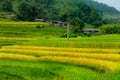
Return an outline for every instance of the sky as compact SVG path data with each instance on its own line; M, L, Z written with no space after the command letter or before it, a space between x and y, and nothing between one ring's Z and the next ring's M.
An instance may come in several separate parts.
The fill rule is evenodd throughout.
M120 0L94 0L96 1L104 3L110 6L114 7L118 10L120 11Z

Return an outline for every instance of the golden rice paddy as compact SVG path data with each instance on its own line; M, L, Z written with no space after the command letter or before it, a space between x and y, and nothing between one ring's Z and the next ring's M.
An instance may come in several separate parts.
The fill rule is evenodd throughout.
M40 25L45 24L47 23L39 22L17 22L11 21L13 22L9 21L11 22L7 21L9 22L2 21L4 22L0 21L0 24L3 25Z
M47 55L52 56L61 56L74 57L78 57L76 58L83 57L89 58L100 59L107 60L116 61L120 61L120 55L119 54L115 54L109 53L111 54L99 53L100 54L96 53L86 53L74 52L70 52L56 51L49 51L39 50L35 50L21 49L0 49L0 52L11 53L21 54L32 55L37 56L35 55L40 56L49 56Z
M0 49L0 59L5 59L16 60L20 60L37 61L46 61L59 62L72 64L79 65L83 65L83 66L99 68L101 69L115 71L113 70L118 70L120 66L120 50L118 49L100 49L84 48L63 48L47 47L30 46L5 46Z
M15 54L9 53L11 54L7 53L0 53L0 59L7 60L24 60L33 61L37 60L37 58L33 56L32 56L28 55L30 56L26 55Z
M120 53L120 49L106 49L92 48L63 48L49 47L45 47L31 46L5 46L2 48L7 48L20 49L26 49L35 50L39 50L52 51L61 51L65 52L63 51L72 52L78 52L91 53L111 53L115 54L115 53L119 54Z

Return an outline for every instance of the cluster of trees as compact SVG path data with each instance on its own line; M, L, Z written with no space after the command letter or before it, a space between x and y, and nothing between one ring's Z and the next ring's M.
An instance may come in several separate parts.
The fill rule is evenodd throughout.
M103 23L102 19L102 15L98 12L100 11L95 10L94 8L87 5L83 2L80 2L78 5L78 9L72 12L71 13L69 17L71 17L71 21L72 20L76 21L74 19L76 16L78 18L85 23L91 24L95 26L99 26Z
M16 14L16 18L14 18L19 20L26 21L33 21L37 18L40 18L46 20L56 20L65 21L63 22L69 21L71 24L76 26L74 30L74 33L81 32L84 27L86 23L89 24L91 24L95 26L99 26L103 23L102 18L102 16L99 11L95 10L94 8L89 6L82 1L80 0L77 4L73 4L73 1L71 0L66 0L66 4L64 6L64 3L62 8L56 5L56 0L0 0L2 3L2 10L7 12L7 11L9 12L10 11L15 13ZM19 1L19 5L17 5L17 10L13 10L13 1ZM72 6L74 7L71 7Z
M62 5L65 7L63 7L63 11L61 12L60 8L57 8L60 6L55 6L56 2L55 0L17 0L15 1L19 1L19 5L17 5L17 10L15 11L17 15L20 20L32 20L30 19L27 19L28 16L30 16L30 18L33 17L34 20L34 17L41 18L49 20L53 19L54 20L60 20L65 21L69 19L69 20L74 18L75 17L79 18L81 20L86 23L86 22L91 24L95 24L100 21L102 20L100 19L102 19L100 14L93 8L85 4L84 2L80 1L79 0L79 4L75 4L77 5L77 9L70 7L71 6L72 6L71 0L65 0L68 1L66 6ZM0 0L2 3L2 10L5 11L13 11L13 7L12 4L13 6L12 2L15 0ZM22 19L24 18L25 16L25 19ZM23 18L22 17L23 15Z
M34 21L34 20L36 17L38 13L37 8L35 6L28 4L30 3L23 2L19 4L18 8L17 19L24 21Z
M36 17L37 18L42 18L46 20L49 20L50 15L52 10L52 6L51 5L53 4L53 0L0 0L0 3L2 4L0 4L2 12L14 12L16 15L17 16L13 19L17 18L16 19L24 21L34 21ZM13 4L14 2L14 6Z
M0 0L1 4L2 2L1 6L1 10L7 12L12 12L13 10L12 1L10 0Z

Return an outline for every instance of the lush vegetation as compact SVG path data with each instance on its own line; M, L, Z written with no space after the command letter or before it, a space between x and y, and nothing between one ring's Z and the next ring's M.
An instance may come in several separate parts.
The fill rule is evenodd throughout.
M89 0L85 0L85 1L88 5L92 5L93 6L98 10L102 12L104 14L114 15L115 14L120 14L120 11L117 10L113 7L111 7L105 4L96 2L96 1Z
M101 27L101 29L102 33L109 34L120 34L120 25L118 24L119 25L115 24L108 24L110 25L105 25Z
M0 0L0 17L3 16L0 19L0 80L119 80L120 78L120 24L109 24L107 23L111 23L111 20L108 20L104 17L103 19L100 11L104 7L103 11L106 15L108 11L111 14L115 14L119 15L119 12L114 9L102 4L89 0L83 0L85 1L79 0ZM49 20L53 20L70 21L70 40L66 39L66 28L62 27L56 27L51 24ZM83 30L88 28L94 28L100 31L98 33L93 35L89 34L87 35L83 34ZM49 22L27 22L29 21L33 21L37 18L41 18L47 20ZM95 9L99 9L99 11ZM96 6L96 8L93 7Z
M107 11L111 14L119 15L119 11L118 11L113 8L111 8L105 5L98 3L94 1L88 0L83 1L79 0L64 0L66 1L60 0L62 1L56 0L39 0L41 1L35 0L30 1L28 0L1 0L0 7L1 13L0 11L0 16L4 18L12 18L12 20L18 21L22 20L23 21L33 21L38 18L43 19L47 21L55 20L59 20L64 22L68 21L74 27L71 29L74 29L71 36L75 36L79 34L80 35L82 31L86 24L88 24L92 25L97 28L103 24L111 23L115 22L117 23L119 22L119 18L115 19L107 19L104 17L103 19L103 13L102 15L100 8L101 10L104 6L105 7L103 12ZM113 13L109 12L109 9L112 10ZM95 7L93 6L97 6L97 10ZM90 3L92 4L89 4Z
M54 0L45 0L47 1L43 0L37 1L38 0L28 1L23 0L25 1L20 0L19 4L17 5L16 10L15 10L12 8L12 4L15 4L11 2L18 2L13 0L8 0L4 1L0 1L2 2L2 8L1 8L3 12L14 12L14 16L15 15L17 16L12 19L16 20L29 21L33 21L37 18L39 18L47 20L60 20L66 22L64 21L68 21L72 23L72 21L75 17L78 18L85 23L91 24L96 26L100 26L103 23L101 14L95 9L94 8L89 6L82 1L77 1L79 3L73 3L75 4L71 3L76 1L70 1L65 2L65 8L63 8L59 7L57 3L60 3L60 5L64 6L64 1L59 2ZM70 6L74 5L74 7L73 8ZM8 6L8 3L12 3L10 4ZM14 11L12 11L13 9Z
M59 27L55 27L49 24L50 23L36 22L16 22L2 19L0 23L0 75L0 79L3 80L8 80L6 79L13 80L64 80L94 80L98 79L105 80L117 80L119 79L120 69L119 70L120 64L120 35L118 34L102 35L98 35L89 37L83 36L84 37L71 38L68 40L64 38L60 38L65 32L66 34L66 29L64 28Z
M77 37L78 36L72 36L72 34L71 32L71 37L73 37L73 38L72 38L68 41L65 39L66 35L63 37L65 38L58 39L59 36L59 38L64 34L66 33L66 29L64 28L55 27L50 25L49 24L49 23L30 22L0 22L0 31L1 29L0 33L1 39L0 37L1 45L5 45L9 44L7 45L17 44L34 45L45 46L62 47L86 47L90 48L88 47L97 48L106 48L104 47L113 48L120 48L120 40L119 42L120 37L119 34L107 35L100 35L96 36L86 37L83 35L82 39L81 37L77 38ZM39 28L38 25L42 27L44 28ZM74 37L75 37L76 37L75 39ZM8 39L10 40L7 40Z
M119 70L120 62L119 64L120 57L119 53L120 51L116 49L117 50L111 49L95 49L94 51L94 48L80 48L82 49L76 48L64 48L48 47L30 46L5 46L0 49L0 62L1 64L0 69L0 73L5 76L1 76L0 78L2 79L4 79L8 78L12 80L13 79L19 80L17 79L32 80L54 80L52 79L59 80L71 80L75 79L90 80L102 79L103 80L109 80L111 77L111 80L118 80L119 78ZM109 76L112 75L113 77ZM114 74L118 73L117 74L117 75ZM72 74L67 74L70 73Z

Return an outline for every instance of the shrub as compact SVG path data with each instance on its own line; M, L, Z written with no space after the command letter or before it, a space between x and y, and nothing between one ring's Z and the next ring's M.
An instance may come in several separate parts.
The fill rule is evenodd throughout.
M88 37L90 37L94 34L89 33L85 35Z
M70 37L71 38L75 38L79 35L75 34L70 34L69 38ZM66 38L67 36L66 32L65 34L64 34L59 37L63 38Z
M102 33L109 34L119 34L120 32L120 25L105 25L107 26L102 26L101 29Z
M68 37L67 36L68 35L66 33L59 36L62 38Z
M35 27L40 29L44 28L44 26L38 25Z
M75 34L71 34L70 36L71 38L75 38L79 35Z
M92 24L97 27L101 26L102 25L102 21L96 20L98 21L94 21Z

